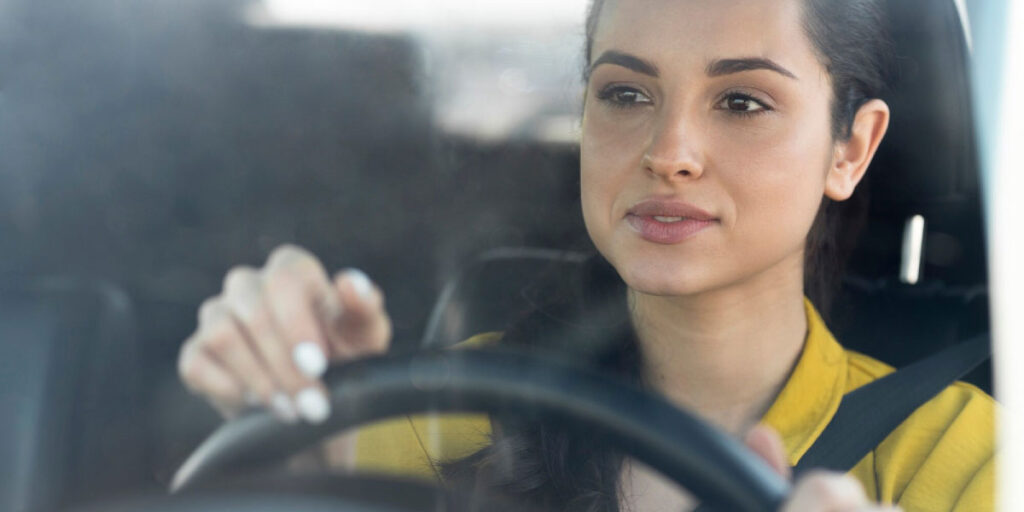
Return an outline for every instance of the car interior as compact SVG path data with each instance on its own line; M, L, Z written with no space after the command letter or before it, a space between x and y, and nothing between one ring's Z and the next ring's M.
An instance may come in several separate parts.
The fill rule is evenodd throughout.
M2 88L0 96L0 358L0 458L0 509L16 512L55 510L129 494L163 491L186 456L221 422L212 409L181 386L174 367L179 347L195 327L198 304L219 290L224 272L235 264L259 265L277 244L298 243L321 257L328 268L362 267L385 289L395 323L395 349L446 347L482 332L499 331L538 299L538 277L579 267L591 253L579 213L577 148L571 143L515 137L485 139L439 131L424 76L432 71L415 37L401 34L328 29L260 28L237 21L241 1L135 2L130 8L108 0L91 0L58 6L27 0L11 0L0 17ZM841 241L854 247L839 294L824 316L843 345L901 367L988 329L988 283L977 152L968 71L971 42L954 1L890 0L888 4L898 57L899 79L887 96L894 120L859 195L867 216L862 231ZM992 393L991 369L984 364L965 379Z

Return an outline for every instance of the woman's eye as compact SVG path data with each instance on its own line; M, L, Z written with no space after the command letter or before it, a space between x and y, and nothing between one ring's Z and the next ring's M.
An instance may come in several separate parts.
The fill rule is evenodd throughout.
M601 90L598 94L598 99L608 102L617 107L628 107L632 106L649 104L653 102L647 95L635 88L622 86L613 86Z
M750 96L744 94L734 93L725 97L719 104L719 108L726 110L732 113L743 114L754 114L764 112L770 110L765 104Z

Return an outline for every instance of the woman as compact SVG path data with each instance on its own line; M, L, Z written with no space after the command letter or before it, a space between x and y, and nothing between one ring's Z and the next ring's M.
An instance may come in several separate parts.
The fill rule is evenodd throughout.
M631 335L595 360L632 378L737 436L784 474L798 460L831 417L843 393L891 371L880 362L840 349L804 293L828 287L813 270L829 259L832 204L851 197L886 132L890 110L878 97L884 86L887 44L877 4L866 0L595 0L587 26L587 85L581 140L581 198L587 231L600 254L614 269ZM236 268L227 275L223 293L202 305L198 330L181 349L180 368L184 381L229 417L249 401L264 404L286 421L320 421L330 413L319 378L328 362L386 350L391 332L381 293L360 271L345 271L331 280L313 256L292 246L275 251L263 269ZM330 463L400 471L415 466L417 457L450 479L467 479L534 503L567 510L660 510L693 506L690 498L638 464L597 451L546 426L505 424L491 444L489 423L478 418L454 418L441 425L451 443L440 451L419 449L415 422L394 422L330 444L327 453ZM917 411L847 476L815 475L797 481L788 510L875 510L868 502L897 503L912 510L986 510L992 508L992 400L973 387L957 383ZM526 343L539 326L534 317L508 330L502 343Z

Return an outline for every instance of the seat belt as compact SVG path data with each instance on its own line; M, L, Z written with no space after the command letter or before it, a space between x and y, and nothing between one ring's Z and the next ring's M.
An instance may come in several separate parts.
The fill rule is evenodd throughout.
M794 479L809 470L822 469L847 473L919 407L990 358L990 336L986 333L957 344L907 366L844 395L837 411L822 433L793 469ZM709 506L700 504L694 512L715 512Z
M793 469L796 476L810 469L824 469L847 473L917 409L950 385L990 358L989 336L986 332L907 366L844 395L837 411L822 433Z

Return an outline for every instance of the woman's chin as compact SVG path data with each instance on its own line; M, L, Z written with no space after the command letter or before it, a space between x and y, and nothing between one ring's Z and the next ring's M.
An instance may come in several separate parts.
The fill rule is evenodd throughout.
M635 292L658 296L691 296L713 288L711 281L705 273L696 271L693 267L685 268L675 265L666 267L661 265L643 264L634 264L616 267L624 282Z

